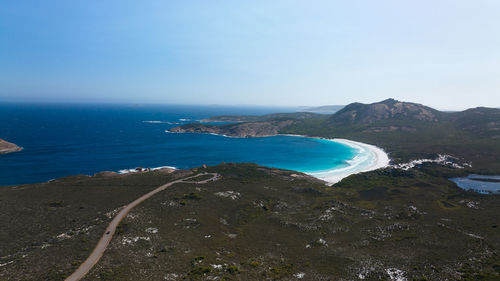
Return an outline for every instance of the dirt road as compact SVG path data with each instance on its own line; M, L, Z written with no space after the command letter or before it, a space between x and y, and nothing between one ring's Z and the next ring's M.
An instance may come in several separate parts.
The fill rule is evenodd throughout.
M192 176L167 183L140 197L126 206L115 216L106 229L103 235L90 255L71 276L65 279L67 281L74 281L82 279L99 260L109 244L117 227L123 218L136 206L157 193L162 191L174 184L183 182L186 183L191 183L202 184L219 179L220 175L215 173L203 173ZM187 181L202 175L212 175L212 178L200 181Z

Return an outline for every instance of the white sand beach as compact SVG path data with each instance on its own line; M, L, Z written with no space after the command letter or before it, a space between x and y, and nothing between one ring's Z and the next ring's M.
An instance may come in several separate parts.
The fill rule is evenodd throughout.
M358 150L358 154L353 159L346 161L348 165L342 168L337 168L329 170L306 173L312 176L319 178L331 184L337 183L344 178L350 175L358 173L371 171L386 167L388 166L390 161L388 155L380 148L373 145L363 143L345 139L327 139L329 140L346 145Z

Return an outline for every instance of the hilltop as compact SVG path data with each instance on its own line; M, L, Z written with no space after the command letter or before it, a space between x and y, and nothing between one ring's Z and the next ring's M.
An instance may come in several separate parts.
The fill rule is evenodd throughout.
M495 138L500 137L500 109L481 107L468 109L460 112L443 112L421 104L407 102L403 102L392 99L388 99L380 102L370 104L352 103L330 117L327 124L337 127L345 127L356 126L359 128L365 128L369 132L375 132L401 130L406 131L415 131L438 125L451 127L460 130Z
M440 120L442 113L434 109L420 104L405 102L401 102L394 99L388 99L383 101L371 104L351 103L333 115L330 120L334 123L343 125L352 124L372 124L384 120L411 120L429 122L436 122Z
M22 148L13 143L11 143L2 139L0 139L0 154L5 154L20 151L22 150Z

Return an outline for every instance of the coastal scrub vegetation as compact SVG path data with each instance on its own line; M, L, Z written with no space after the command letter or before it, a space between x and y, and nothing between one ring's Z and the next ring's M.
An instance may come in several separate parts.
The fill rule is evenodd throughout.
M215 278L230 280L287 280L301 278L308 280L325 280L334 276L339 279L350 280L363 276L368 280L388 279L395 271L409 280L471 280L483 278L493 280L499 276L500 236L497 217L500 206L497 195L483 195L462 190L445 178L462 172L458 170L430 164L406 171L395 169L384 169L351 176L331 187L316 179L296 172L263 167L253 164L229 164L199 169L221 174L220 180L201 185L179 183L152 197L135 208L121 223L122 232L115 236L102 258L85 279L156 280L195 280ZM3 205L0 217L2 224L16 218L9 231L1 234L2 264L9 263L0 270L0 279L64 280L92 250L106 226L120 207L158 186L187 173L180 171L169 174L152 171L127 175L100 177L68 177L48 183L0 188ZM47 202L64 202L61 207L50 207ZM233 197L218 194L240 194Z

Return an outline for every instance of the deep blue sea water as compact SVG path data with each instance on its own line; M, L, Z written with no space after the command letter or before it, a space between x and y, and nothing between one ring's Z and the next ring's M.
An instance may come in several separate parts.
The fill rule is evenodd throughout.
M177 125L162 123L148 123L143 121L162 121L187 123L179 121L185 119L197 120L220 114L262 114L280 112L293 112L296 108L159 105L59 104L23 104L5 103L0 105L0 137L23 147L23 151L0 156L0 185L5 185L41 182L60 177L78 174L93 174L100 171L115 171L134 168L139 166L146 167L173 166L179 168L192 168L203 164L214 165L224 162L250 162L268 166L308 172L319 171L346 166L345 160L352 159L356 153L354 149L344 145L330 141L288 136L242 139L202 134L178 134L164 132Z

